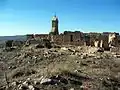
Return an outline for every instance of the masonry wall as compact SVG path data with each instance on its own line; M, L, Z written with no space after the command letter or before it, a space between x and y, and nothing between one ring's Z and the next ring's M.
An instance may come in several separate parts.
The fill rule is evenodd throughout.
M64 44L63 40L64 42L63 38L63 35L62 34L60 35L54 35L51 39L53 38L53 41L57 44Z
M94 46L94 42L96 41L96 35L92 34L90 34L90 46Z
M99 39L100 42L102 39L103 43L102 47L105 49L109 49L108 39L108 35L101 35Z
M79 32L64 32L63 34L50 36L50 40L58 44L67 45L84 45L84 37L83 33Z
M85 34L81 32L75 31L77 32L73 32L65 31L63 34L50 36L51 35L45 34L34 34L36 35L31 34L27 35L28 40L29 39L32 38L36 39L39 38L37 39L45 38L43 39L48 39L56 43L56 44L67 45L77 45L81 46L85 44L86 45L95 46L95 41L98 41L98 47L102 47L106 49L109 49L109 42L108 44L109 40L109 34L103 34L97 35L100 33ZM117 36L117 46L119 45L120 47L120 37L118 34ZM85 36L86 35L88 36Z
M117 36L118 42L118 46L120 46L120 35Z
M102 47L106 49L109 49L108 39L108 35L101 35L97 36L97 34L95 35L90 35L90 44L91 46Z
M36 34L35 33L34 38L39 38L42 39L40 38L48 39L48 34Z
M78 45L84 45L84 37L83 33L79 32L64 32L63 39L63 43L65 44Z

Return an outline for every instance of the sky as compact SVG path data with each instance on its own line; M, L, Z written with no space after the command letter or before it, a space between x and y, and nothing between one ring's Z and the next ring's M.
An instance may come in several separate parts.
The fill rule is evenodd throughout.
M61 33L65 31L73 31L92 32L120 32L120 0L0 0L0 36L9 36L16 35L35 34L45 34L50 32L51 28L51 20L55 13L56 13L57 16L59 20L59 32Z

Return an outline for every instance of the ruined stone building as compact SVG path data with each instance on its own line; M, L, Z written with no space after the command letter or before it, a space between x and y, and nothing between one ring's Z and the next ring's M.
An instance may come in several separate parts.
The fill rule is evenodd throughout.
M51 32L50 30L49 34L34 34L36 35L31 34L27 35L27 39L31 39L35 38L34 39L38 38L49 39L51 41L57 43L55 44L75 45L80 45L78 46L83 45L90 46L101 47L105 47L103 48L107 49L112 46L119 46L120 44L120 37L119 33L114 33L116 32L110 33L112 32L95 33L85 33L78 31L70 32L72 31L64 31L63 33L59 34L59 30L58 25L59 25L59 21L56 15L55 16L54 15L52 19Z

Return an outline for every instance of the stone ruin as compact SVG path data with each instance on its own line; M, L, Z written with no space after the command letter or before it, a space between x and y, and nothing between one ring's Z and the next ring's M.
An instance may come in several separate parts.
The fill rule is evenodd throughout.
M35 38L40 39L44 38L45 39L51 40L49 41L53 42L57 44L64 45L71 45L84 46L82 45L89 46L100 47L106 49L108 49L112 47L118 47L120 45L120 41L118 41L119 38L118 37L120 36L115 33L110 33L106 34L102 33L101 34L97 33L85 33L78 31L73 32L67 31L66 31L63 33L58 35L54 35L44 34L46 35L41 34L37 35L39 34L35 35L29 35L28 34L27 39Z
M100 47L105 49L108 50L113 47L119 47L120 45L120 37L119 33L111 32L95 33L85 33L78 31L73 31L75 32L69 31L64 31L64 33L59 34L58 24L59 22L58 17L55 15L52 19L51 32L50 30L49 34L27 34L27 40L31 40L31 43L37 43L37 40L35 39L45 39L55 43L59 45L72 45L83 46L83 45L87 46Z
M59 22L58 17L55 15L52 19L51 32L48 33L50 34L34 34L36 35L31 34L27 35L27 39L36 38L42 39L41 38L47 39L57 44L68 45L73 45L84 46L82 45L89 46L100 47L106 49L108 49L112 47L112 46L116 47L117 45L117 48L120 44L120 37L119 33L114 33L116 32L112 33L111 32L95 33L85 33L78 31L73 32L69 31L64 31L64 33L59 34L58 24Z

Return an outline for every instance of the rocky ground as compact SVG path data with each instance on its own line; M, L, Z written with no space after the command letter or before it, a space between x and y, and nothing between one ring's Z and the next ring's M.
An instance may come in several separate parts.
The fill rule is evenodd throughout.
M0 90L119 90L120 88L120 54L119 52L113 53L109 51L104 51L100 49L94 47L90 47L82 46L83 47L77 46L55 46L49 49L47 48L40 47L37 45L27 45L29 46L24 46L19 48L15 48L8 50L9 49L5 50L2 48L0 50Z

